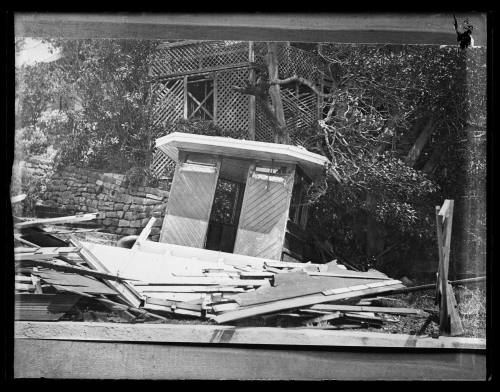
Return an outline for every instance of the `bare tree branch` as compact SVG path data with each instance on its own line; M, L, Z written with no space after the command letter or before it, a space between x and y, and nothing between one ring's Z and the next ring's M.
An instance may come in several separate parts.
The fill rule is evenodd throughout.
M335 91L328 94L326 94L318 90L318 89L314 84L314 83L304 78L295 75L295 76L290 77L285 79L280 79L270 80L270 85L282 85L287 84L293 82L298 82L309 87L313 92L319 96L324 97L332 97L335 95Z

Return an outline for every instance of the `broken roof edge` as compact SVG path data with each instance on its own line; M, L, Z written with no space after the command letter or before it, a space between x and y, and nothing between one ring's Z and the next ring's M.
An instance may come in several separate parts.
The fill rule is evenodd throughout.
M156 139L156 147L166 154L168 157L177 162L179 149L188 151L206 153L224 156L239 157L244 159L271 160L281 161L285 163L291 163L298 164L311 179L315 178L321 175L325 167L332 164L326 157L309 151L302 147L283 144L237 139L227 137L200 135L178 132L174 132ZM333 168L334 176L339 182L341 180L337 173Z

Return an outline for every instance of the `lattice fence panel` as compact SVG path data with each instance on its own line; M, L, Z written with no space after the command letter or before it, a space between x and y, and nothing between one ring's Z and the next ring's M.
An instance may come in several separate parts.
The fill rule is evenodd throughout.
M154 102L153 110L154 124L157 125L169 121L173 121L183 117L184 103L183 79L174 80L162 83L157 82L152 84L152 93Z
M259 104L256 104L255 127L255 137L256 141L269 142L274 142L274 127L272 121L268 117L267 113L263 110Z
M196 73L210 68L248 62L248 43L237 41L206 41L204 42L196 42L170 48L166 48L157 50L154 55L150 71L150 76L156 77L163 76L184 72L191 72Z
M246 80L248 80L249 69L240 69L224 72L219 72L217 76L217 125L225 130L242 132L248 130L249 126L249 96L240 93L232 90L232 86L244 86Z
M320 57L313 53L302 50L292 46L288 46L280 45L278 54L279 76L281 78L286 78L294 75L305 78L315 83L318 83L325 68L324 64L321 61ZM255 44L255 62L261 66L267 67L266 66L264 58L267 52L267 47L266 43L260 42Z
M317 113L317 96L313 93L308 93L298 94L295 90L282 88L281 93L284 109L286 122L289 129L296 129L310 126L316 121Z
M175 161L171 160L168 156L159 149L155 149L153 152L153 159L150 168L153 173L157 178L161 178L166 176L174 171L175 167Z

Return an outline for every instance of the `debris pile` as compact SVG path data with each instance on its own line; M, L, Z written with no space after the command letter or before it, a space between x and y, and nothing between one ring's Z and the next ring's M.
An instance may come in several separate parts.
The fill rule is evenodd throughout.
M350 270L334 261L324 264L285 262L150 241L146 240L154 221L153 217L130 249L79 240L69 233L69 243L58 238L53 227L49 229L50 220L39 220L17 223L15 236L16 288L16 320L65 320L136 322L167 322L173 319L193 319L211 323L230 323L247 322L257 317L269 325L332 329L370 327L379 327L388 322L398 322L396 315L426 317L426 313L417 309L374 306L380 294L390 293L405 287L399 280L395 280L376 270L361 272ZM39 228L38 237L32 237L36 243L26 240L21 230L26 226ZM55 246L39 246L50 241L61 241ZM69 220L53 218L65 223Z

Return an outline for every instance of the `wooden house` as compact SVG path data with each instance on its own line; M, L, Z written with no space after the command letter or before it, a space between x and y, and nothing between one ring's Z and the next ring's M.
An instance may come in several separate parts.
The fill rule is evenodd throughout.
M232 41L177 41L160 44L153 57L149 74L154 101L153 106L154 120L156 125L181 119L199 119L211 121L230 135L248 135L248 139L266 142L273 142L273 125L266 112L255 101L255 97L235 91L232 86L244 87L246 82L258 78L259 70L265 69L266 42ZM318 45L312 44L284 43L278 50L279 75L281 79L297 76L310 80L321 90L327 91L331 82L328 78L325 65L317 53ZM300 143L301 130L315 124L321 115L322 98L314 93L310 88L295 82L280 86L286 122L294 145ZM152 165L153 171L160 175L167 165L174 166L160 153L156 153Z
M160 238L160 242L279 260L292 260L303 261L315 259L314 250L308 243L305 233L308 211L304 199L306 187L323 173L325 166L330 162L325 157L308 151L302 147L221 137L206 136L175 132L156 140L156 147L177 164L175 170Z

